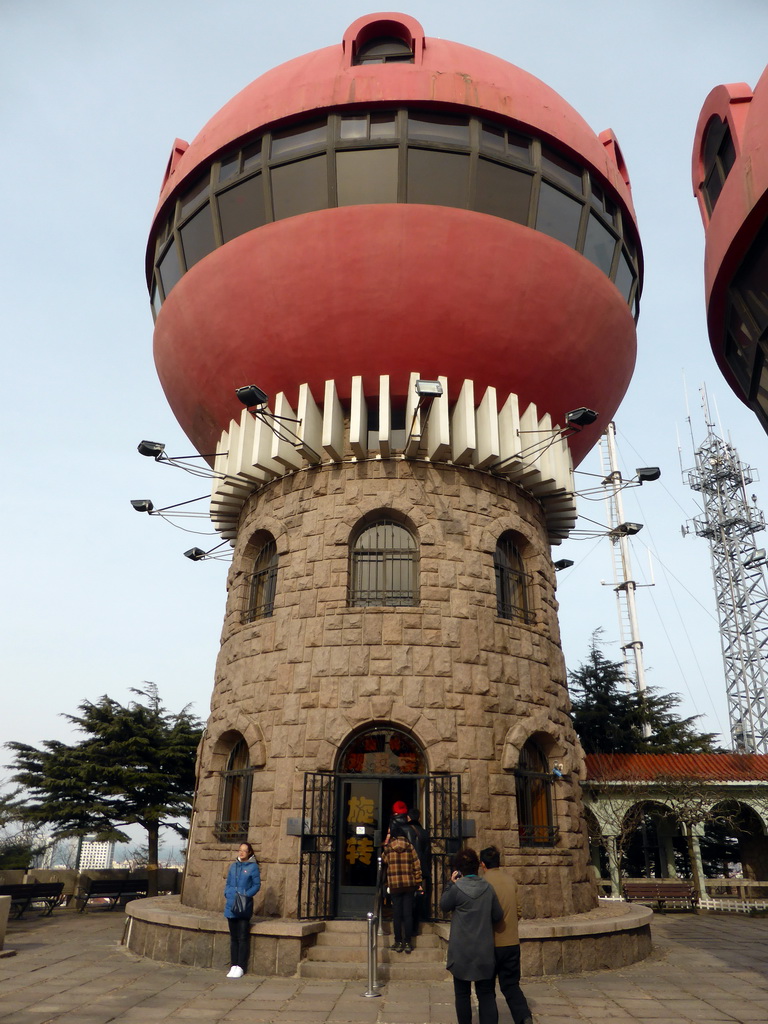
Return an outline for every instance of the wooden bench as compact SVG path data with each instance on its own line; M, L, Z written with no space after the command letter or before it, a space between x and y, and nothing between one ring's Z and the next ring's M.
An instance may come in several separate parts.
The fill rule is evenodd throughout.
M81 887L74 900L80 903L79 912L83 912L89 900L97 898L111 900L110 909L114 909L122 899L126 901L147 896L147 881L130 879L99 879L83 878L80 883Z
M63 886L62 882L54 883L25 883L5 885L0 885L0 895L11 896L11 910L15 912L16 919L20 919L25 911L34 904L42 903L46 909L43 916L50 916L54 908L61 902Z
M689 882L664 880L643 882L626 882L623 888L625 900L629 902L637 901L656 902L660 909L665 909L668 901L683 903L688 909L695 910L698 903L698 895L694 887Z

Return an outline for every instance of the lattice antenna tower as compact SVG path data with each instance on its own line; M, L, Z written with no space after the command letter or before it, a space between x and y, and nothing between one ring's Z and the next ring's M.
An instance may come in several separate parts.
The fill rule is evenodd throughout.
M695 533L709 542L725 677L731 737L734 749L743 753L768 753L768 578L766 574L766 550L756 548L755 534L765 529L765 520L754 495L748 498L747 487L756 477L751 468L742 463L734 446L718 436L711 419L706 392L702 389L702 403L707 429L706 440L694 451L695 468L684 474L690 487L701 494L703 513L691 520Z

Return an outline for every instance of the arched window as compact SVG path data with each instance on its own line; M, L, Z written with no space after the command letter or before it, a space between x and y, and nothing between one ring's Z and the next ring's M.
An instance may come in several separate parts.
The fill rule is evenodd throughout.
M553 846L557 839L558 831L553 822L552 795L552 775L549 770L546 757L533 740L528 740L521 751L518 767L515 771L516 779L516 794L518 821L518 828L521 846Z
M494 557L497 603L497 615L501 618L512 620L517 619L527 622L531 621L528 593L528 579L523 567L523 560L511 533L505 532L497 543Z
M254 560L253 569L248 581L249 586L247 604L242 621L248 622L271 616L273 612L277 578L278 557L275 539L270 537L259 550Z
M368 42L361 46L356 55L354 63L358 65L397 62L414 62L414 55L411 46L403 39L392 37L379 37Z
M234 842L247 839L248 835L253 769L250 765L248 747L245 739L240 738L231 751L227 764L227 768L222 774L222 784L220 794L219 811L214 827L214 833L221 842Z
M736 152L728 123L715 116L709 124L704 141L702 155L704 180L702 189L709 213L713 211L725 181L735 161Z
M417 576L418 556L416 540L407 528L398 523L387 520L380 520L364 528L354 540L350 554L349 593L349 606L414 606L417 602Z

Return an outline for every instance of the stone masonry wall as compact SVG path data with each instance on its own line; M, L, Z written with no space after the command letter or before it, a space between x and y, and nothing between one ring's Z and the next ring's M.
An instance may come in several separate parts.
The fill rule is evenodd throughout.
M546 917L586 911L597 903L578 780L583 776L582 752L569 721L564 661L559 644L555 579L540 507L528 493L505 480L466 468L397 459L341 464L300 471L261 487L245 504L228 585L228 599L209 721L200 754L199 781L183 900L188 905L212 910L221 907L224 874L235 853L232 845L218 843L212 832L225 760L239 732L248 741L254 774L250 837L262 868L263 887L255 906L258 915L296 916L300 838L286 834L289 818L300 818L304 771L335 768L337 754L352 732L367 724L389 723L411 733L425 752L429 771L462 773L463 813L477 822L476 848L495 843L520 880L524 917ZM346 606L350 536L362 516L379 511L410 523L419 541L419 602L416 607L354 608ZM552 849L519 846L513 770L522 746L532 735L551 762L563 761L566 776L554 785L559 840ZM514 531L530 577L531 624L497 618L493 557L497 540L506 529ZM273 616L243 624L254 550L261 530L275 537L280 560Z

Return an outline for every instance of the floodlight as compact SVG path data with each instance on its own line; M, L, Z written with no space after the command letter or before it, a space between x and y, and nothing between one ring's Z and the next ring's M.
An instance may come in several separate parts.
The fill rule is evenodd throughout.
M443 386L439 381L433 380L417 380L415 384L416 393L421 398L434 398L443 396Z
M269 401L269 397L265 392L255 385L249 385L236 388L235 392L238 399L248 408L253 408L262 409L266 407Z
M165 450L165 445L161 443L143 440L142 440L137 447L138 452L144 456L148 457L152 457L156 460L159 460Z
M632 536L638 534L643 527L644 524L632 522L625 522L619 525L610 533L616 536Z
M566 412L565 419L566 425L577 427L583 427L594 423L598 416L596 411L583 407Z
M184 556L193 561L198 561L206 558L206 552L198 547L194 547L184 552Z

